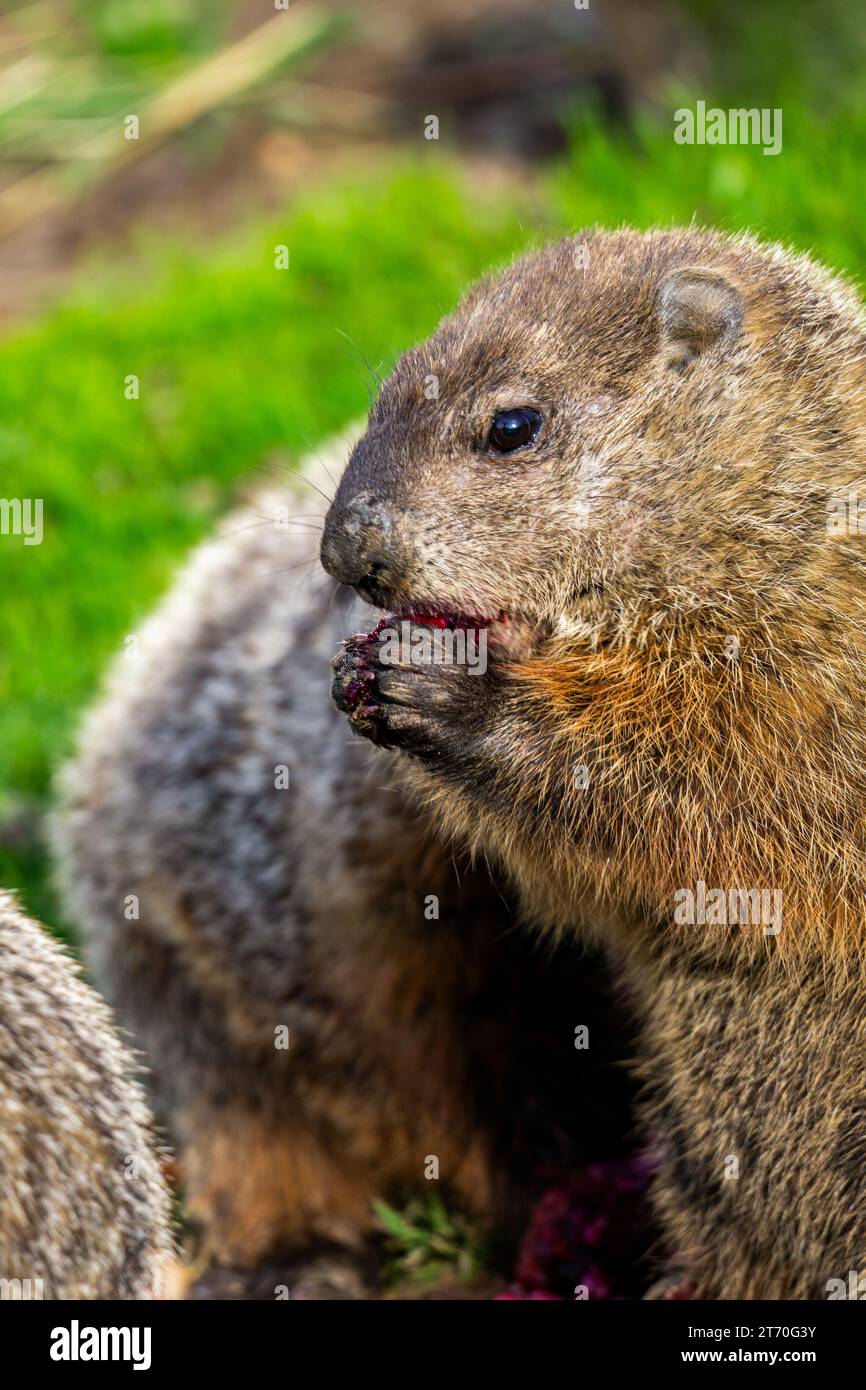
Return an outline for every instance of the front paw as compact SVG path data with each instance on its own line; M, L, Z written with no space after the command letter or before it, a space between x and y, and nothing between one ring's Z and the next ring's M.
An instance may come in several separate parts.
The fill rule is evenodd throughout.
M487 677L481 672L475 649L457 634L449 634L409 620L383 619L371 633L347 638L333 662L332 696L338 708L348 715L352 731L385 748L399 747L427 761L438 760L466 740L477 715Z

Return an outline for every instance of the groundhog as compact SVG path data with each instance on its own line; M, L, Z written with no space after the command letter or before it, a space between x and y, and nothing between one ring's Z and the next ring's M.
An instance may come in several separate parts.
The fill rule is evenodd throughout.
M824 1297L863 1257L864 1213L857 1182L862 1144L860 737L855 710L862 632L856 486L862 422L863 316L852 291L809 261L752 241L693 231L583 235L527 259L476 289L429 343L406 356L383 389L330 510L321 555L337 586L314 576L312 503L264 495L202 552L118 665L67 773L57 836L70 905L85 928L92 964L155 1067L158 1105L181 1143L188 1192L216 1261L267 1270L304 1252L300 1288L363 1291L357 1264L316 1275L315 1251L366 1251L373 1197L420 1181L434 1165L453 1195L490 1219L517 1215L553 1133L560 1161L612 1147L631 1122L616 1060L630 1053L602 1005L595 1034L603 1053L556 1051L588 1015L587 986L610 973L640 1022L641 1133L659 1157L654 1199L680 1286L706 1297ZM422 651L431 630L484 637L484 661L395 662L392 637L406 625ZM365 628L338 657L334 695L364 740L343 739L321 691L335 633ZM373 606L350 609L345 585Z
M427 343L407 353L384 385L329 511L320 551L326 570L392 616L347 644L338 659L333 693L355 731L390 750L412 805L422 806L449 838L500 867L519 895L525 920L548 938L599 941L639 1016L643 1127L660 1158L653 1195L669 1251L685 1287L705 1298L826 1298L866 1262L864 1014L866 736L862 714L866 643L866 546L859 517L866 442L866 332L854 292L809 259L753 240L692 229L643 233L625 230L568 239L479 284ZM487 643L484 668L429 644L440 628Z
M329 699L332 654L347 630L374 622L375 611L321 573L314 503L347 458L342 446L305 470L307 496L299 501L294 482L259 492L194 557L159 612L127 638L105 695L84 724L76 757L66 771L55 830L66 909L81 928L88 963L147 1059L152 1101L176 1148L188 1214L202 1227L195 1296L359 1298L386 1291L375 1203L436 1192L488 1234L488 1265L505 1275L534 1195L582 1161L628 1154L636 1142L632 1118L631 1025L597 950L572 941L546 942L521 930L508 887L433 833L427 816L400 787L392 755L354 737Z
M169 1294L173 1259L168 1193L162 1174L151 1120L134 1074L132 1058L116 1036L106 1004L83 981L75 964L46 932L22 914L10 894L0 891L0 1169L4 1187L0 1204L0 1299L143 1299Z

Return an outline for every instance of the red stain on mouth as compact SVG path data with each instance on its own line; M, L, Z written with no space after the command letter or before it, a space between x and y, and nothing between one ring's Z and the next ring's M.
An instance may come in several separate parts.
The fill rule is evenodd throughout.
M448 628L457 622L456 617L453 622L451 618L445 616L433 615L412 612L407 615L408 620L436 628L444 629Z
M409 621L435 628L451 630L484 629L496 624L503 624L509 621L507 613L501 612L494 616L472 615L454 610L448 610L434 604L424 604L396 613L390 621Z
M467 637L468 641L489 642L498 659L506 660L514 658L515 642L520 640L523 620L501 611L494 617L483 617L423 601L380 618L373 629L367 633L359 632L346 640L344 657L339 664L338 674L335 678L334 695L339 707L356 723L377 713L376 676L383 633L397 633L401 640L404 635L403 624L413 624L437 630L485 634L484 638Z

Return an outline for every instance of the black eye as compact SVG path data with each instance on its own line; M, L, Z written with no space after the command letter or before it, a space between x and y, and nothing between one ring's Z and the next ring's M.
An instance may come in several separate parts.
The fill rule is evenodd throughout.
M518 408L499 412L494 417L488 437L488 447L499 452L510 452L532 443L536 438L542 423L542 416L532 409Z

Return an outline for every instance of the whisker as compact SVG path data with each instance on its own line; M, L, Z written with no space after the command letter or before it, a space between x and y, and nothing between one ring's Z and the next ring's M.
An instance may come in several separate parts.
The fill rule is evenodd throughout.
M312 603L318 599L326 587L333 582L330 575L325 575L324 582L316 586L311 592L304 610L304 616L307 613Z
M295 425L304 440L307 449L316 459L325 472L335 491L338 486L322 457L315 449L310 439L308 434L298 422L295 416ZM317 489L328 503L329 507L333 498L327 498L322 489ZM317 486L308 479L305 479L313 486Z
M270 467L278 467L291 476L299 479L304 483L315 490L325 501L330 508L333 499L326 494L327 493L300 470L292 467L281 460L270 460ZM336 490L337 485L323 459L311 449L309 451L319 462Z
M364 366L371 377L378 387L381 387L384 383L383 379L378 372L370 363L358 344L347 334L342 330L338 328L336 332L345 339L355 351L356 357Z
M223 533L226 537L232 537L242 533L250 529L254 529L266 524L273 524L273 518L263 518L254 522L251 522L227 532Z
M285 518L267 517L261 517L260 521L250 525L270 524L280 529L289 524L296 525L306 529L321 531L324 529L324 519L317 515L309 516L305 514L299 514Z
M262 579L273 576L292 572L311 564L318 563L318 555L313 555L286 566L274 570L261 572L258 577Z

